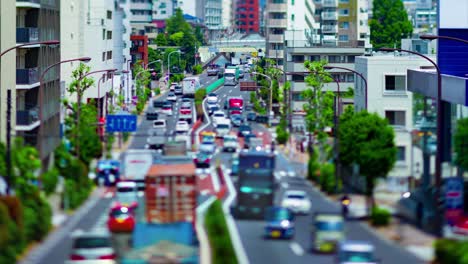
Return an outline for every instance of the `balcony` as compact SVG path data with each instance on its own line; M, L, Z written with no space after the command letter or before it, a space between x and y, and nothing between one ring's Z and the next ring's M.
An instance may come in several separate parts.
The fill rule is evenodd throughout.
M283 43L284 41L284 36L281 34L270 34L268 37L268 42L271 43Z
M266 23L267 25L267 27L276 27L287 28L287 20L285 19L267 19Z
M338 16L337 12L322 12L321 16L322 20L337 20L338 18Z
M338 26L336 25L322 25L322 33L337 33L338 31Z
M132 2L131 5L131 10L151 10L153 9L152 4L151 2L141 3L136 3Z
M322 7L337 7L338 5L338 1L336 0L323 0L322 5Z
M28 131L32 130L40 125L39 114L39 109L36 107L26 110L17 110L16 113L16 130L19 131Z
M42 0L16 0L16 7L33 8L39 8L41 7L40 2Z
M276 50L272 49L270 50L269 51L267 57L270 58L274 59L279 58L277 59L282 59L284 58L284 54L283 49L280 49Z
M151 13L150 15L146 15L142 14L144 15L132 15L132 22L142 22L151 23L152 21L152 17Z
M267 11L270 12L287 12L287 4L285 3L268 3L267 6Z
M37 42L39 39L39 32L38 28L16 28L16 43L24 43Z
M16 69L16 84L18 89L30 89L39 85L39 73L37 68L28 68L24 69Z

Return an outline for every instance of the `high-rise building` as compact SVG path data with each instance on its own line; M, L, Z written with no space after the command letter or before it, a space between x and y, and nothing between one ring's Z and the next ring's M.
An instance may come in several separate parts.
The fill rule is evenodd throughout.
M111 69L115 67L113 59L114 37L123 37L115 34L114 29L114 0L95 0L91 1L78 1L74 2L64 1L61 8L62 12L61 21L61 44L64 48L60 51L63 59L77 58L86 56L92 59L88 64L92 71ZM101 116L106 116L112 87L112 75L100 74L88 76L96 81L94 85L88 88L83 94L82 102L86 103L93 99L99 107ZM72 80L72 71L77 68L78 62L63 64L61 70L63 91L68 100L72 102L77 101L76 94L71 95L65 92Z
M197 16L196 11L197 9L195 8L199 5L203 4L204 0L172 0L175 2L174 7L174 11L175 13L175 9L180 8L183 12L183 14L187 14L195 17ZM198 17L201 18L203 17Z
M114 77L113 81L114 85L113 89L115 94L120 94L124 96L126 102L130 100L130 96L129 94L131 83L131 76L130 65L131 61L130 50L131 45L130 36L131 30L130 19L131 15L130 10L130 0L115 0L114 4L115 4L113 20L114 25L113 32L113 43L114 41L112 57L113 57L114 68L118 70ZM120 73L123 70L129 70L129 73L125 74Z
M16 114L16 106L14 98L16 98L16 91L15 87L16 83L16 68L15 51L13 50L3 56L0 62L0 141L5 143L6 137L7 101L7 94L9 90L12 99L10 104L11 108L11 118L10 116L12 130L11 134L15 134ZM27 29L16 28L15 5L15 1L0 1L0 13L2 14L0 17L0 50L3 51L15 46L21 39L21 37L24 37L24 41L38 41L37 27L31 30L35 32L31 35ZM35 79L30 81L36 83L38 80L38 75L37 68L32 67L31 71L25 68L19 74L33 72ZM20 80L25 83L30 83L28 77L24 74Z
M234 5L233 0L226 0L222 1L222 27L225 29L230 29L233 25L233 3Z
M209 30L214 31L222 29L222 0L198 0L196 4L196 12L195 16L203 19L206 26Z
M60 66L52 68L44 78L42 88L39 82L40 74L49 66L60 61L60 46L53 46L35 45L18 49L16 53L16 94L14 103L16 104L16 124L15 128L17 136L23 137L26 143L34 146L38 149L40 158L43 162L43 168L47 168L52 153L60 143ZM16 43L19 44L37 41L60 40L60 0L50 0L46 1L16 1ZM2 21L4 16L6 12L2 12ZM4 73L3 70L8 71L2 67L2 77ZM12 1L1 1L3 3Z
M172 16L174 12L174 4L173 0L154 0L152 6L153 7L152 18L153 21L158 20L164 20Z
M236 23L236 28L238 32L245 33L255 33L259 32L260 25L259 16L259 0L235 0L235 11L234 9L235 16L234 16Z
M153 0L130 0L131 23L132 29L132 34L136 34L143 35L147 32L152 32L156 30L154 25L152 24L153 18Z

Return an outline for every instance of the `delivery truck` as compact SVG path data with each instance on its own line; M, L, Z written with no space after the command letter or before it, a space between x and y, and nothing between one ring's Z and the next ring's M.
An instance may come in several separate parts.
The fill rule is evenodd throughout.
M131 149L124 152L121 165L121 171L122 173L121 178L124 180L136 181L138 187L138 191L144 191L145 187L145 177L147 172L153 163L153 159L156 152L156 150L148 149Z
M196 77L190 77L184 78L182 82L183 84L183 97L187 97L194 98L196 90L198 90L201 86L200 80L198 76Z

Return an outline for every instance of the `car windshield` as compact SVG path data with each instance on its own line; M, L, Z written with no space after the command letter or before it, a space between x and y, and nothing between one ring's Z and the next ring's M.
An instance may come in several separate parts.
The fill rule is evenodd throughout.
M186 131L175 131L175 134L178 135L186 135Z
M190 109L191 108L190 105L183 105L182 104L181 109Z
M237 139L233 137L225 137L224 140L224 142L237 142Z
M134 192L135 190L135 188L133 187L118 187L117 190L117 192Z
M173 93L168 93L168 96L172 97L170 96L175 96L175 94Z
M305 195L299 194L290 194L286 196L288 197L286 198L293 199L305 199Z
M217 95L213 93L211 93L207 96L212 97L217 97Z
M374 262L374 260L372 252L362 252L348 251L344 251L339 253L339 256L340 262L353 263L369 263Z
M240 125L239 130L244 131L251 131L251 130L250 126L241 126Z
M112 210L110 214L111 217L120 218L122 218L128 216L128 209L124 208L122 208L120 209ZM122 210L125 209L127 210Z
M74 248L81 249L100 248L107 247L111 247L110 239L105 237L85 237L81 238L75 239Z
M186 126L189 124L185 122L178 122L177 125L180 126Z
M339 221L317 221L315 224L316 229L322 231L342 231L344 226L343 227L343 222Z
M222 113L215 113L214 116L217 117L224 117L224 114Z
M292 219L292 215L289 210L288 210L284 208L275 208L267 210L266 217L267 221L275 221L286 220L290 220Z
M218 124L217 127L217 129L229 129L229 125L227 124Z
M165 124L165 122L163 121L155 121L153 124L156 126L164 126Z

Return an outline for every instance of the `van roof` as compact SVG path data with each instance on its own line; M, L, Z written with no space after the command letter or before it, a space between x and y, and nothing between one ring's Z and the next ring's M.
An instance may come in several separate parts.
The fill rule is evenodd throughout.
M196 168L195 167L194 163L188 163L186 164L164 164L152 165L149 170L147 174L147 177L151 177L172 176L191 176L195 175Z
M134 182L130 181L122 181L117 183L117 188L122 187L135 187L138 185Z

